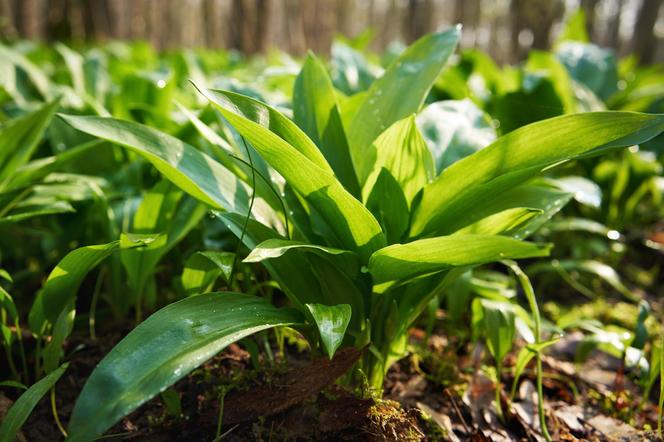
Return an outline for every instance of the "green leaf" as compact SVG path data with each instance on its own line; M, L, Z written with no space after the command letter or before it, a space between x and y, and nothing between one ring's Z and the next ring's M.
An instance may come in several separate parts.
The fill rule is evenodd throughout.
M0 323L0 336L1 334L3 344L7 345L11 345L14 332L20 332L18 311L11 295L0 285L0 315L2 315L3 319L2 323ZM15 328L13 330L8 327L9 324L13 324Z
M380 224L382 229L385 233L388 244L392 244L400 241L408 229L409 221L409 206L401 186L387 169L382 168L366 200L366 206L373 214Z
M311 158L315 156L302 146L289 145L288 139L302 144L302 137L307 138L292 122L292 127L282 122L286 117L274 118L273 111L268 112L260 103L240 95L222 91L206 91L206 95L222 114L253 146L276 171L283 176L289 185L303 196L322 216L336 237L330 238L332 245L357 252L363 261L367 261L370 254L385 245L385 239L378 223L369 211L342 186L328 167L321 167L318 163L326 161L313 143L309 141L320 157L315 163ZM269 131L266 126L281 131L277 133ZM252 118L258 118L258 123L248 119L247 114ZM283 135L277 135L284 132L284 127L289 130ZM267 122L268 116L273 116ZM297 130L297 136L292 134Z
M6 188L12 179L18 168L26 164L37 148L59 105L60 101L56 100L46 104L38 110L18 118L8 121L0 130L0 190Z
M64 213L70 213L75 211L71 204L65 201L54 201L41 204L30 204L22 202L13 207L7 214L0 216L0 224L9 223L14 223L38 216L50 215Z
M569 72L572 78L586 87L602 100L608 99L611 95L617 91L618 77L616 57L613 51L609 49L605 49L590 43L586 43L567 41L558 45L556 49L556 56Z
M509 232L498 230L501 226L498 222L501 214L514 208L519 209L524 208L539 212L526 223L515 227L508 234L518 239L522 239L530 235L557 213L572 199L573 194L549 186L533 183L529 183L508 190L473 208L464 213L464 218L456 220L448 228L452 229L462 225L469 221L476 220L475 224L479 223L490 229L485 233L506 234ZM496 225L488 225L491 217L496 221Z
M250 164L246 164L235 158L245 158L245 154L240 152L236 146L232 146L209 126L199 119L194 113L178 103L176 103L181 111L188 119L201 136L204 139L214 147L209 153L225 167L240 179L255 189L257 196L264 200L273 208L277 210L281 209L281 204L275 190L271 187L270 183L266 182L258 176L255 182L252 182L252 172ZM260 158L255 153L251 153L251 157L253 161L253 166L259 174L265 177L269 177L269 172L264 164L259 164Z
M40 334L46 321L54 324L60 314L75 297L78 289L84 278L91 269L95 267L104 259L120 248L120 241L116 241L106 244L85 246L68 253L51 272L42 289L35 300L29 315L29 324L32 332Z
M417 124L423 136L435 159L436 170L437 174L457 161L491 144L496 138L496 132L490 120L474 102L469 99L461 100L447 100L434 103L424 108L417 118Z
M369 262L369 271L373 277L376 284L389 281L409 279L424 274L437 272L455 267L484 264L503 259L514 259L547 256L551 246L520 241L502 236L465 234L439 237L419 240L405 244L397 244L386 247L374 253Z
M367 155L367 150L380 133L396 122L418 112L436 79L454 50L460 38L460 26L442 32L426 35L411 45L390 65L382 76L373 83L348 128L348 135L351 157L361 186L372 169L372 157Z
M0 427L0 442L11 442L15 440L16 435L29 416L33 409L41 399L56 383L67 368L68 364L63 365L33 385L21 395L8 411Z
M250 221L244 237L244 244L251 249L262 248L257 259L261 259L263 264L294 304L304 310L306 304L323 303L328 305L349 304L356 314L352 316L351 328L358 329L362 326L362 317L364 310L364 295L358 287L359 265L357 257L351 252L289 241L279 237L276 233L254 221ZM236 215L226 214L222 217L229 222L229 227L237 236L241 235L244 220ZM255 243L259 239L264 239L259 244ZM271 250L272 244L276 250Z
M306 304L306 305L314 320L320 334L322 344L329 358L332 359L336 351L342 343L347 328L351 318L352 310L350 305L346 304L342 304L331 306L320 304Z
M123 146L135 152L146 159L168 179L185 192L214 208L247 213L249 194L243 183L234 175L210 157L178 139L159 131L140 124L111 118L89 117L82 117L60 114L59 116L71 126L81 131Z
M51 339L44 348L43 352L44 366L44 370L49 373L55 370L59 364L62 352L62 346L65 340L70 334L73 328L76 312L74 300L72 299L64 310L61 311L54 325Z
M541 209L525 208L514 208L504 210L488 216L472 224L466 226L454 232L454 235L462 234L503 235L512 236L535 218L543 213Z
M298 253L290 253L278 259L273 259L262 262L263 266L269 271L273 279L275 279L294 305L301 310L305 309L304 304L320 302L320 285L305 257ZM264 241L271 239L286 240L278 232L254 220L250 219L245 230L244 225L246 217L238 214L222 213L215 213L224 223L229 230L238 238L242 236L244 245L251 250ZM245 235L241 236L244 229Z
M388 170L393 177L398 182L409 205L415 196L434 176L435 170L432 155L417 127L414 115L393 123L389 128L379 135L369 148L365 149L365 160L372 169L366 180L363 190L363 199L366 200L373 187L376 180L382 169ZM376 162L370 163L369 157L374 158Z
M106 142L102 140L92 140L70 148L56 155L52 156L35 159L29 162L15 171L5 190L13 189L33 183L44 178L51 173L60 170L69 163L76 160L89 151L98 148Z
M218 292L193 296L167 306L152 315L132 331L108 353L91 374L76 402L69 424L69 440L73 442L93 439L100 435L123 417L171 385L230 344L249 335L272 327L298 324L302 319L292 311L275 308L263 299L243 294Z
M199 222L207 212L207 208L196 200L183 193L168 181L162 180L155 185L144 197L135 214L133 220L132 233L144 235L159 235L145 247L129 247L133 241L124 234L120 236L123 249L120 255L121 261L127 273L129 284L133 291L133 302L141 302L148 282L153 278L157 266L162 257L189 233Z
M541 233L546 234L550 232L563 232L578 231L591 233L607 237L610 239L618 239L620 236L619 232L613 230L601 223L585 218L573 218L571 217L552 220L542 229Z
M356 50L342 41L337 40L332 43L331 54L332 76L335 87L342 91L348 95L357 94L368 89L375 78L377 69L368 62L362 53Z
M332 169L321 152L311 139L294 123L275 109L259 101L247 96L228 91L218 90L198 90L214 105L218 108L231 125L255 147L263 156L263 151L257 146L263 143L270 142L284 149L295 149L317 167L328 173L333 173Z
M206 251L200 251L193 254L186 260L182 277L182 281L183 287L187 295L205 293L211 290L214 283L222 274L227 282L231 275L235 254L230 252Z
M359 269L359 260L356 254L349 251L289 240L275 239L269 239L258 244L242 262L260 262L267 259L279 258L291 250L298 250L317 254L326 258L330 258L342 268L351 276L357 274Z
M520 184L544 170L574 158L602 153L610 149L628 146L646 141L664 130L664 115L652 115L623 112L593 112L558 117L534 123L516 130L500 138L490 146L455 163L443 171L438 178L423 189L422 198L412 217L410 236L416 237L426 234L434 234L442 230L462 213L507 190Z
M77 52L71 49L62 43L58 42L55 46L55 50L60 54L66 65L69 72L72 85L75 92L82 97L86 95L85 81L84 68L83 69L84 61L83 56Z
M483 312L483 321L487 342L487 347L499 366L501 366L503 360L512 347L516 331L515 322L515 314L510 304L504 302L482 299L480 301Z
M558 38L558 42L571 41L576 41L586 43L590 41L587 31L585 11L583 8L578 8L568 19L563 28L562 32Z
M12 49L0 44L0 60L10 63L24 72L29 80L34 86L42 97L47 100L51 98L51 84L45 72L33 63L22 54ZM19 90L12 90L11 92L15 93ZM3 77L0 81L4 81ZM15 87L11 89L16 89Z
M293 92L293 112L294 120L297 124L319 148L342 185L354 196L359 197L360 193L360 187L354 172L346 136L343 126L335 91L329 76L322 62L310 52L307 57L298 76L295 81Z
M0 383L0 387L10 387L19 389L26 390L29 388L23 384L19 382L10 380L5 380L7 381L1 381Z

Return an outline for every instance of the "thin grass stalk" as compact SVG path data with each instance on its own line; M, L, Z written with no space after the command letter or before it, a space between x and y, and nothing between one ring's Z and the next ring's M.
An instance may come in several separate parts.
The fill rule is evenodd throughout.
M512 261L503 261L515 274L519 280L523 289L529 305L534 324L534 332L535 344L538 345L541 343L541 318L534 290L528 277L521 269L516 262ZM546 423L546 417L544 407L543 384L542 380L543 376L543 372L541 355L541 351L538 349L535 356L536 360L536 377L538 400L538 412L541 430L542 434L548 442L552 441Z

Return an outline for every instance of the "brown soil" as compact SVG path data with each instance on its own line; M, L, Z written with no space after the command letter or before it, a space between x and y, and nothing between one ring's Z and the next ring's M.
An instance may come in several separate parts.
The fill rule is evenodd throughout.
M180 399L181 413L177 416L170 413L161 397L155 398L124 419L108 432L116 440L165 441L211 441L215 439L223 398L222 433L227 441L264 440L380 441L399 440L542 440L538 432L537 406L533 399L534 370L525 371L514 405L507 407L508 396L503 395L503 407L512 411L502 423L497 417L492 403L495 385L478 370L482 350L471 351L446 337L434 334L424 345L424 332L415 329L411 338L418 351L394 366L386 378L384 400L377 401L334 384L360 357L362 351L354 349L341 350L332 361L327 358L310 359L308 353L289 348L272 364L261 355L259 369L253 367L250 354L235 343L175 385L173 389ZM551 351L556 356L545 358L545 394L547 398L547 425L554 440L654 440L654 435L639 430L646 424L654 425L657 411L652 404L639 404L637 388L619 378L620 390L616 389L615 360L599 355L590 361L586 370L577 371L564 357L565 346ZM73 340L68 344L71 365L57 386L57 406L60 419L66 424L78 394L95 365L120 338L121 334L112 334L97 340ZM49 402L47 397L40 402L23 428L21 437L28 441L55 441L63 439L54 422ZM6 395L0 394L0 413L17 395L17 391L7 390ZM502 378L503 390L509 391L513 379Z

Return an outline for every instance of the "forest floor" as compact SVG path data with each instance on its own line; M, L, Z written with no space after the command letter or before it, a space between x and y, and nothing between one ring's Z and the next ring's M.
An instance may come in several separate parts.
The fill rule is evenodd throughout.
M502 381L503 409L508 410L504 421L499 419L494 408L495 383L482 373L482 347L461 344L442 331L427 337L422 329L414 328L410 334L411 355L392 367L385 381L383 398L379 400L367 390L349 391L335 383L361 355L361 350L349 349L338 352L334 358L312 358L297 338L292 336L282 355L276 348L272 359L264 351L257 360L237 344L233 344L204 365L118 423L104 438L113 440L170 441L254 440L265 441L292 440L452 440L490 441L521 440L540 441L534 369L526 369L521 379L512 406L507 405L513 380L505 369ZM606 441L657 440L655 433L642 430L656 427L656 407L652 401L642 402L639 391L625 375L619 359L596 352L581 366L571 362L581 336L572 333L551 347L543 358L547 424L553 440L589 440ZM77 396L96 364L120 339L123 333L107 333L102 339L72 338L66 349L72 354L70 367L57 386L56 404L59 418L66 424ZM54 441L64 439L55 423L48 394L33 412L18 439L22 441ZM0 394L0 420L14 399ZM506 368L515 365L515 355L506 360Z

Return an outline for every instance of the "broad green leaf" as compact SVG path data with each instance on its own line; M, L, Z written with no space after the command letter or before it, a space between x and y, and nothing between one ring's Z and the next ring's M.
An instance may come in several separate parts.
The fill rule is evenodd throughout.
M0 427L0 442L13 442L18 432L30 415L33 409L46 393L51 389L66 370L68 364L64 364L33 385L21 395L8 411Z
M512 75L505 76L501 83L501 93L492 96L491 116L500 123L498 129L502 134L506 134L514 130L532 123L559 116L565 113L566 109L563 99L556 88L555 79L547 71L519 70L515 68L508 69L507 73Z
M58 52L64 61L69 71L70 77L74 91L80 96L82 97L86 94L84 70L83 69L84 60L82 55L66 46L62 43L58 42L55 46L56 51Z
M620 233L596 221L584 218L562 218L549 221L542 230L542 233L555 232L562 232L579 231L597 234L602 236L606 236L610 239L616 239L620 238Z
M306 259L312 270L313 274L319 284L320 288L318 292L312 294L317 303L328 305L348 304L351 308L353 313L350 319L349 328L359 334L365 325L363 320L366 313L365 300L371 296L371 286L365 274L357 275L350 275L332 260L327 257L316 254L307 254Z
M18 68L24 72L42 97L47 100L51 99L51 84L45 72L33 63L26 57L22 54L12 49L0 44L0 64L11 64L16 68Z
M348 304L357 312L364 312L364 295L358 286L358 279L352 279L352 274L347 273L349 265L336 265L345 255L328 255L332 259L327 259L327 254L321 251L317 253L303 253L294 250L279 257L262 261L262 265L268 270L273 278L296 306L302 310L306 310L305 303L322 303L327 305ZM249 220L243 239L244 245L251 250L266 240L273 239L285 241L277 232L253 220ZM238 238L242 234L245 218L237 214L217 214ZM351 328L357 329L362 323L360 313L352 316ZM353 269L353 273L357 273L357 269Z
M409 279L424 274L437 272L455 267L485 264L496 260L547 256L551 246L525 242L502 236L465 234L439 237L419 240L404 244L397 244L383 248L373 254L369 262L369 271L373 277L376 284L389 281Z
M262 124L252 121L245 116L245 106L252 105L253 112L248 115L267 125L264 120L268 114L259 112L260 104L240 95L221 91L207 91L206 95L225 117L253 146L270 165L285 178L286 182L306 199L322 216L335 235L332 245L357 252L363 261L367 261L370 254L385 245L385 239L378 223L369 211L361 203L345 190L329 169L320 167L317 163L325 160L313 143L309 141L317 153L321 156L319 161L313 162L307 155L314 156L308 151L306 155L292 145L284 138L269 130ZM298 137L289 134L289 139L301 142L301 138L306 136L292 123L298 133ZM285 116L269 121L279 121L278 129L283 129Z
M388 244L393 244L399 242L408 229L409 221L409 206L401 186L387 169L382 168L366 200L366 206L373 214L380 224L382 229L385 234Z
M437 174L457 161L491 144L496 138L496 132L490 120L474 102L469 99L449 100L437 102L429 105L420 112L417 117L417 124L429 148L434 156Z
M313 54L309 53L295 82L293 93L293 112L294 120L298 125L320 149L337 177L344 187L357 198L360 194L360 188L353 167L345 132L343 126L335 92L332 83L323 63Z
M536 217L544 212L540 209L528 208L514 208L504 210L488 216L472 224L466 226L454 232L454 235L464 234L503 235L512 236Z
M414 114L394 123L377 138L364 152L366 164L372 169L366 180L363 190L363 199L366 201L382 169L386 169L399 184L409 205L417 193L434 177L435 171L432 155L417 127Z
M212 286L219 276L223 276L225 280L229 280L232 270L235 254L230 252L206 251L201 251L193 254L185 261L184 270L181 277L183 287L187 295L205 293L211 290Z
M314 253L324 257L332 259L351 276L357 274L359 267L359 260L356 254L349 251L295 241L278 239L269 239L258 244L242 262L260 262L267 259L271 259L280 257L292 250L299 250L305 252Z
M556 56L569 72L572 78L588 88L600 99L605 100L617 91L618 77L616 58L612 50L608 49L604 49L596 45L590 43L586 43L567 41L558 45L556 49Z
M573 41L588 43L590 40L587 32L585 11L583 8L579 8L570 16L565 24L561 33L557 40L558 42Z
M13 207L9 212L0 216L0 224L7 223L14 223L38 216L50 215L64 213L70 213L75 211L71 204L65 201L53 201L40 204L31 204L24 202L22 202Z
M269 172L263 162L258 165L260 157L254 153L250 153L253 161L253 166L257 173L257 177L255 183L252 182L252 170L248 165L235 158L244 159L245 153L240 153L223 138L210 127L198 118L194 113L178 103L176 103L181 112L185 115L203 138L216 149L209 153L222 164L226 168L234 174L240 179L255 189L258 196L265 201L273 208L277 210L281 210L281 204L276 192L272 187L270 183L265 182L258 174L264 177L269 177Z
M377 69L368 62L362 53L341 41L338 40L333 42L331 50L331 67L334 86L348 95L359 93L368 89L375 79L377 72L380 73L380 69Z
M111 118L89 117L82 117L67 115L59 115L71 126L81 131L123 146L135 152L146 159L168 179L184 191L214 208L245 213L248 209L249 194L243 183L234 175L207 155L171 136L159 131L140 124Z
M503 234L508 232L497 230L502 227L499 223L501 213L509 213L514 209L529 209L539 212L527 222L518 227L514 224L508 234L518 239L526 238L538 229L563 208L572 198L573 194L545 185L541 185L534 183L529 183L506 191L487 200L483 200L481 204L469 210L465 214L466 219L459 219L447 228L456 228L465 224L470 221L477 220L474 224L478 223L488 229L486 233ZM489 218L493 218L496 223L492 227L489 223ZM507 221L503 218L503 222Z
M550 81L556 94L561 102L564 113L574 113L578 111L577 106L576 87L568 72L561 62L552 54L548 52L538 51L530 51L526 65L526 71L545 75ZM598 110L605 110L603 108Z
M416 237L426 234L434 234L463 213L486 200L488 191L493 195L498 195L546 169L574 158L598 154L613 148L628 146L646 141L664 130L664 115L652 115L623 112L592 112L558 117L538 122L516 130L500 138L490 146L455 163L440 174L438 178L424 188L421 200L412 217L410 236Z
M36 111L9 121L0 130L0 190L6 188L13 177L17 169L27 163L39 144L59 105L59 100L54 101L46 104Z
M303 310L306 303L313 303L320 302L320 285L317 280L310 265L302 255L297 253L291 253L278 259L267 260L262 263L296 307ZM246 231L243 227L246 217L238 214L222 213L215 213L232 233L238 238L242 236L244 245L251 250L266 240L274 239L285 240L278 232L254 220L248 220ZM244 229L245 234L241 236Z
M336 351L342 343L347 328L351 318L352 310L350 305L346 304L342 304L331 306L320 304L306 304L307 307L312 316L320 334L322 345L328 356L331 360Z
M664 358L662 354L664 345L661 338L656 341L654 341L651 350L649 362L649 368L645 382L643 398L649 398L649 394L657 379L660 375L660 368L663 357Z
M218 292L193 296L166 306L148 318L116 345L98 365L90 376L76 402L69 424L69 440L73 442L95 439L123 417L177 381L230 344L251 334L277 326L295 325L301 322L300 316L291 310L277 309L261 298L230 292Z
M367 156L367 150L380 133L396 122L418 112L435 81L458 43L461 31L459 26L442 32L430 34L421 38L410 46L390 65L382 76L373 83L348 128L348 136L351 156L361 187L372 168L371 156Z
M161 234L146 247L134 248L129 247L132 241L123 234L121 238L123 249L120 256L123 265L127 273L129 284L133 291L133 302L141 302L148 283L154 276L155 269L161 258L190 232L206 214L207 208L196 200L183 193L168 181L163 180L158 183L145 195L134 216L131 232L135 234L150 235Z
M59 315L76 296L77 291L84 278L91 269L95 267L104 259L120 248L119 240L106 244L87 246L79 248L67 254L51 272L42 289L33 304L29 317L29 324L33 333L41 333L45 322L55 323Z
M328 173L333 173L332 169L319 149L309 137L294 123L275 109L259 101L244 95L222 90L199 90L206 98L221 111L225 119L244 137L251 142L262 155L263 153L257 144L270 142L287 149L295 149L317 167ZM266 157L266 161L270 162Z
M61 311L54 325L51 339L44 348L43 352L44 366L44 370L49 373L55 370L59 364L62 352L62 346L65 340L70 334L73 328L76 312L74 300L72 299L64 310Z
M0 268L0 277L8 282L13 282L13 279L9 273L4 269Z
M84 154L103 145L106 142L102 140L92 140L70 148L56 155L35 159L20 167L13 173L11 179L8 183L6 190L12 189L28 185L44 178L51 173L61 169L64 166L78 159Z
M480 302L483 312L483 319L484 331L487 343L487 347L499 366L501 366L503 360L512 347L516 331L515 322L515 314L510 304L493 300L481 299Z

